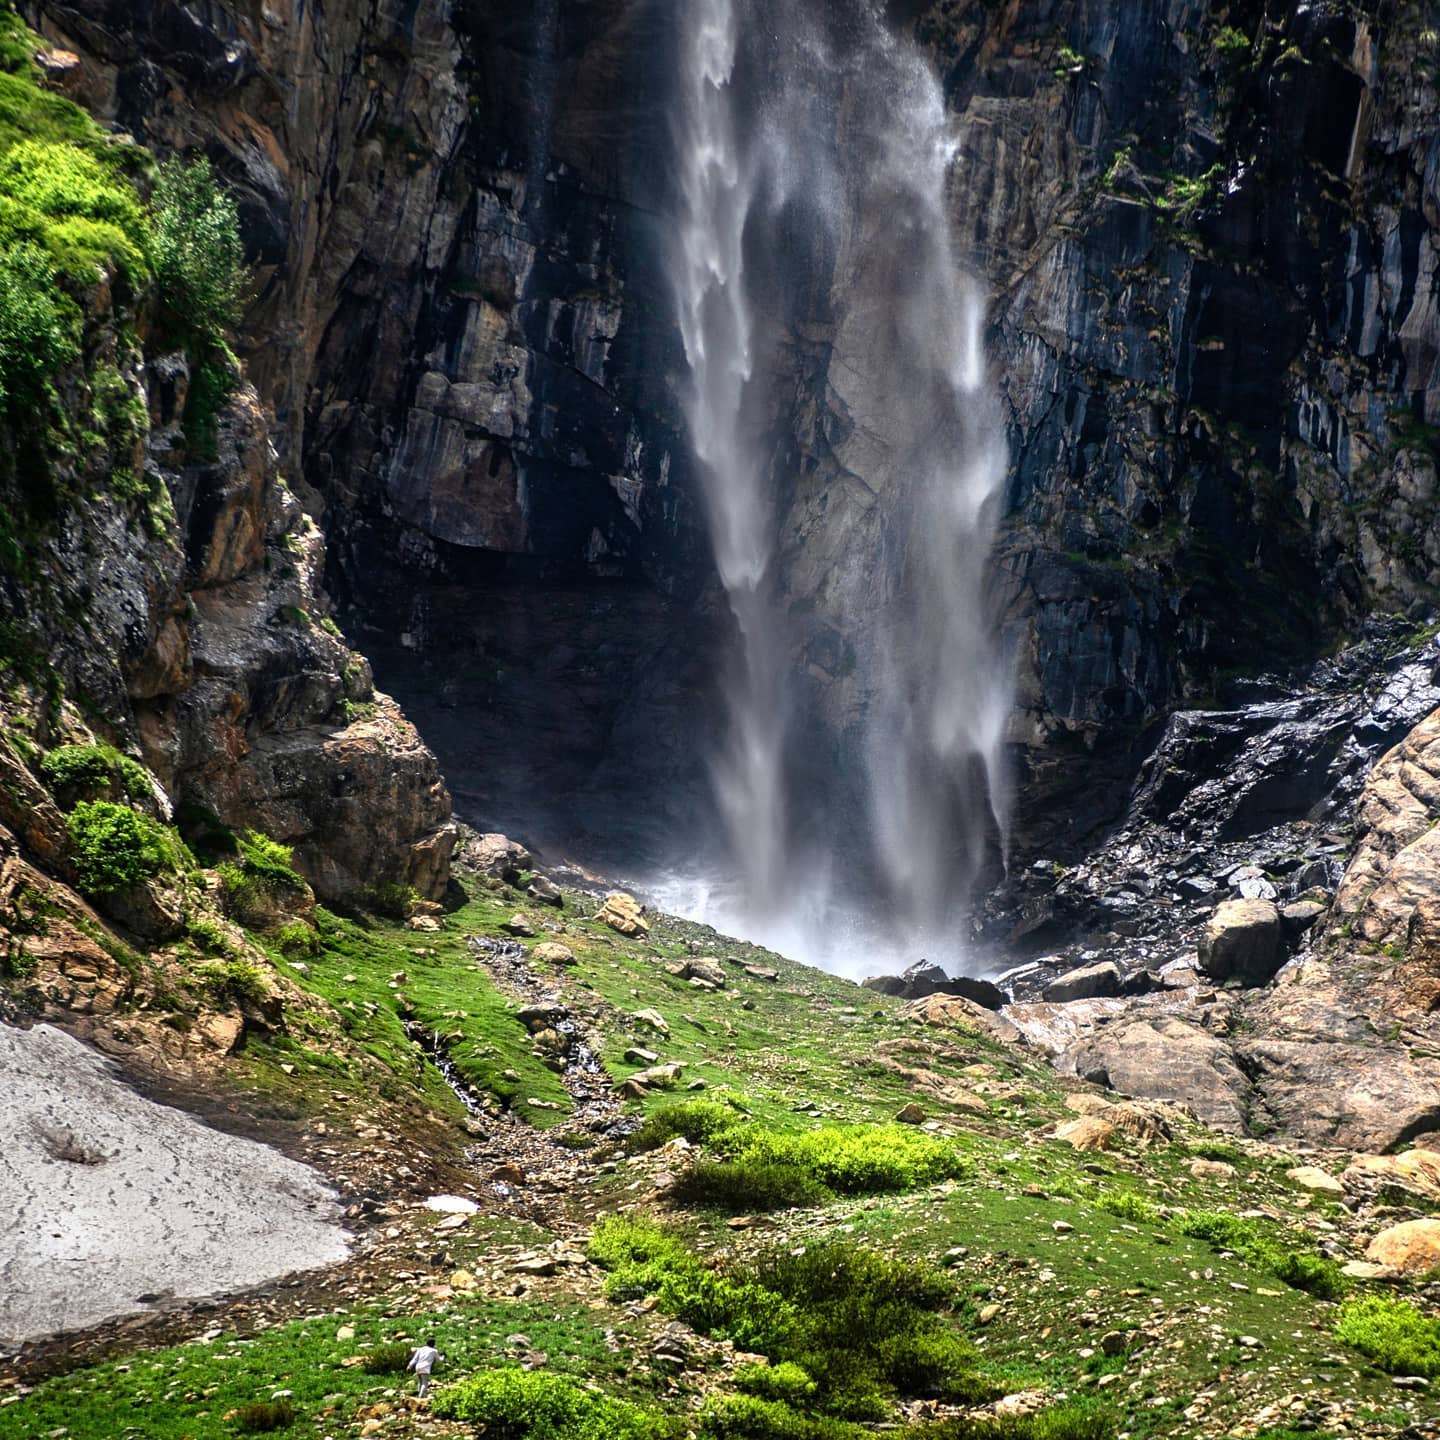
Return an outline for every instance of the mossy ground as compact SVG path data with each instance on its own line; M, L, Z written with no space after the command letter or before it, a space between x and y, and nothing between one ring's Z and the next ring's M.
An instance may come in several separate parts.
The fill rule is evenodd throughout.
M636 1043L684 1066L677 1089L626 1103L636 1117L689 1100L692 1080L746 1126L797 1136L831 1125L887 1126L903 1103L919 1098L936 1136L965 1162L959 1175L903 1194L851 1195L819 1207L734 1219L723 1209L682 1209L665 1200L664 1179L689 1163L683 1146L627 1155L605 1138L567 1155L580 1177L537 1198L530 1225L477 1174L473 1191L488 1208L455 1231L422 1209L392 1203L342 1289L327 1292L323 1310L239 1337L222 1309L213 1339L56 1376L0 1409L0 1440L65 1431L71 1439L129 1434L202 1440L235 1434L227 1412L283 1388L294 1391L296 1436L358 1434L361 1410L384 1403L384 1434L465 1433L401 1405L407 1386L344 1364L369 1345L435 1331L450 1359L442 1384L533 1350L545 1352L545 1367L622 1397L684 1414L707 1394L734 1388L725 1348L705 1341L679 1375L649 1355L666 1315L639 1304L606 1301L601 1272L581 1263L517 1280L517 1256L576 1245L603 1215L654 1212L709 1261L739 1263L765 1249L842 1239L946 1267L959 1301L945 1321L977 1346L985 1373L1009 1388L1099 1398L1124 1436L1206 1436L1325 1426L1342 1410L1357 1433L1397 1433L1425 1408L1333 1335L1339 1306L1283 1284L1267 1269L1183 1232L1184 1215L1207 1210L1246 1216L1278 1250L1351 1256L1343 1211L1296 1190L1283 1176L1294 1157L1256 1142L1233 1143L1179 1120L1170 1139L1087 1154L1036 1133L1066 1112L1062 1082L1037 1060L974 1031L926 1029L901 1019L895 1002L696 927L658 917L650 937L627 940L591 919L595 899L567 893L564 911L552 911L493 881L470 879L468 900L437 933L320 915L320 949L300 972L276 953L276 964L316 998L312 1008L292 1004L288 1034L250 1042L230 1078L308 1124L375 1099L429 1118L459 1152L464 1110L403 1031L406 1018L437 1032L468 1086L556 1138L573 1134L570 1096L514 1015L520 1001L490 974L468 937L505 938L508 919L522 909L539 931L526 948L558 939L575 952L576 966L548 968L545 980L604 1036L604 1063L617 1081L643 1067L623 1056ZM778 979L753 978L727 962L725 989L701 991L665 967L699 952L768 966ZM891 1059L954 1083L965 1103L947 1104L885 1064ZM1230 1162L1234 1174L1191 1174L1197 1158ZM666 1018L668 1037L632 1017L646 1008ZM474 1288L450 1286L456 1269L473 1274Z

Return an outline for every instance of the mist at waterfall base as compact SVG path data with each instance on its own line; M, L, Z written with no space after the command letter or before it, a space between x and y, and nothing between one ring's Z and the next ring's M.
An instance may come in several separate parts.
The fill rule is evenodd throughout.
M686 0L677 7L679 85L674 109L678 215L666 262L689 371L678 380L721 582L734 620L735 643L724 686L726 738L713 762L713 782L729 863L701 875L650 880L648 892L665 907L842 973L872 973L927 958L956 971L977 965L967 946L968 908L978 884L1003 870L1006 800L1002 748L1011 695L985 576L1008 455L983 356L983 295L965 273L946 208L946 181L958 149L936 76L918 47L891 31L874 0ZM817 417L786 393L785 365L816 321L829 326L822 413ZM821 722L811 636L837 637L839 660L826 671L832 701Z

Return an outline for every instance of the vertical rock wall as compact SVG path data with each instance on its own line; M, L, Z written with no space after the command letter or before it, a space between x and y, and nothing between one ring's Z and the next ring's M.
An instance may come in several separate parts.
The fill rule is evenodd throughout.
M496 0L345 0L322 10L291 0L181 5L175 0L28 0L32 21L81 60L69 82L96 110L161 147L204 148L240 191L261 283L248 323L250 372L277 417L284 470L330 531L333 575L390 680L448 737L446 763L493 814L558 780L583 814L586 792L635 811L697 793L717 616L671 388L678 361L669 304L652 263L665 197L668 7L646 0L506 5ZM1021 842L1081 845L1145 726L1177 701L1221 693L1234 676L1311 656L1368 610L1427 606L1440 576L1433 517L1440 396L1435 280L1440 184L1436 28L1413 0L1208 6L1189 0L922 3L892 7L934 52L958 126L952 205L970 260L994 291L989 350L1006 398L1013 466L998 571L1021 690L1011 735L1022 758ZM818 252L812 284L776 299L776 485L783 487L791 606L822 758L843 754L851 694L843 618L826 607L829 580L873 553L888 504L854 456L833 302L849 278ZM558 775L535 770L559 749Z

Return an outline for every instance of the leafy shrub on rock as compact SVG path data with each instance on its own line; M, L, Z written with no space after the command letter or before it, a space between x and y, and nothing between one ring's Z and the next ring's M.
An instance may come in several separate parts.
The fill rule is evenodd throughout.
M48 785L62 803L83 796L87 798L112 798L119 792L141 801L152 793L147 771L139 763L110 746L98 745L66 745L49 751L40 762L40 769Z
M67 829L82 890L96 896L130 889L155 875L177 870L183 862L184 853L178 838L152 820L127 807L107 801L81 801L67 819Z
M150 250L161 301L177 333L192 337L202 349L222 346L226 329L235 322L246 280L236 201L231 193L219 184L207 159L186 163L176 157L160 167L151 202L152 230Z
M250 928L268 928L295 907L310 903L310 887L292 867L293 851L259 832L249 829L236 835L237 861L222 864L218 871L223 886L225 911L232 919Z
M0 407L15 401L34 401L41 395L50 376L79 358L80 311L69 298L60 293L52 283L50 261L44 250L32 243L5 245L0 234Z

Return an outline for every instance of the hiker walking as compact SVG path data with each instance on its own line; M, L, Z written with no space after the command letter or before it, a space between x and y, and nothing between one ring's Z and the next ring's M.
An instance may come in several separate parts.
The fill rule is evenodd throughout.
M417 1398L425 1398L428 1394L431 1377L434 1369L440 1362L442 1358L432 1339L427 1339L412 1352L406 1368L417 1375Z

